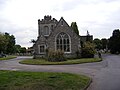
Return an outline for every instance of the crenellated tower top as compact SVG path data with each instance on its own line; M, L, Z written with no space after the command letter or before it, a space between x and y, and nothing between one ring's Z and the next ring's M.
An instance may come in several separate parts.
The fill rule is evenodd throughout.
M38 24L46 24L53 23L57 23L58 22L54 17L53 19L51 15L46 15L45 14L44 19L40 19L42 20L38 19Z

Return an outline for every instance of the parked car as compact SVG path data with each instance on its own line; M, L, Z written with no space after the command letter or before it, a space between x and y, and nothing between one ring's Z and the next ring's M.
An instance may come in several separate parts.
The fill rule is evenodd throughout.
M6 54L0 54L0 58L5 57L6 57Z

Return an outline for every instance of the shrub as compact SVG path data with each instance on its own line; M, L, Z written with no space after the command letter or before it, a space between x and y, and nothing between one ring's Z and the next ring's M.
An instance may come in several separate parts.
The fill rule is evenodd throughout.
M83 45L82 50L82 57L85 58L93 58L95 53L95 51L93 43L87 42L86 41Z
M81 58L81 53L78 49L76 52L76 57L77 59Z
M64 56L64 52L60 50L52 51L54 50L48 50L48 55L47 60L52 62L56 62L65 61L66 59Z

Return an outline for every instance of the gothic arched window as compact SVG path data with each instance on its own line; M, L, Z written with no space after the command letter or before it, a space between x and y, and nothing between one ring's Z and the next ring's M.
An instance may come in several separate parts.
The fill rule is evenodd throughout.
M62 32L63 33L59 33L56 38L56 50L58 50L59 49L64 51L65 52L70 52L70 38L67 34Z
M44 35L48 36L49 34L49 27L48 26L44 26L44 30L43 31Z

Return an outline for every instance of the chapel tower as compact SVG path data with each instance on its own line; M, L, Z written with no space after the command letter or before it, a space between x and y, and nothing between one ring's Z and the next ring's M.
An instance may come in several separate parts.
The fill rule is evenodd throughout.
M44 35L42 36L48 37L55 27L58 22L55 18L51 18L53 17L48 15L43 17L45 18L41 20L39 18L38 21L38 34L39 36Z

